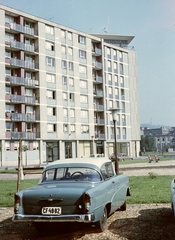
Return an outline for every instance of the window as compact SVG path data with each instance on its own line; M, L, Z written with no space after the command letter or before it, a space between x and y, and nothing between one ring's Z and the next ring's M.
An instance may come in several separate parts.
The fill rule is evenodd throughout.
M56 124L47 124L47 132L55 132L56 130Z
M68 47L68 54L69 56L73 56L73 49L70 47Z
M123 113L122 116L122 122L126 122L126 117Z
M119 94L119 92L118 88L115 88L115 96L118 96Z
M55 116L55 108L51 107L47 107L47 115L54 116Z
M66 38L66 31L65 30L61 30L61 36L62 38Z
M109 90L109 94L113 95L112 94L112 87L109 87L108 90Z
M80 35L78 37L78 42L85 45L86 44L85 37Z
M70 126L70 130L71 132L75 132L75 124L71 124Z
M105 163L101 168L101 172L104 179L104 180L110 178L114 176L114 171L113 170L112 163Z
M5 22L9 23L13 23L14 21L14 17L7 15L5 15Z
M73 71L73 62L69 62L68 64L70 72L71 71Z
M32 123L26 123L26 132L32 132L33 126L32 128Z
M125 89L121 89L121 96L124 96L125 95L124 90Z
M117 50L113 50L114 61L115 60L117 60Z
M10 141L5 141L5 150L10 150Z
M7 58L11 58L11 52L6 50L5 53L5 57Z
M26 106L26 114L33 114L33 107L31 106Z
M25 96L33 96L33 90L31 89L25 89Z
M74 93L69 93L69 97L70 101L74 102Z
M74 109L70 109L70 117L74 118L75 116L75 110Z
M68 109L67 108L63 108L63 117L68 117Z
M8 105L7 103L6 108L6 112L14 112L14 105Z
M81 110L81 118L88 118L88 111L86 110Z
M114 76L115 85L118 85L118 77L119 76L115 75Z
M109 102L109 108L113 108L113 101L111 99Z
M39 149L39 145L37 141L34 141L33 144L33 150L35 150Z
M10 133L13 129L13 127L12 123L8 122L6 122L6 131L10 131Z
M63 130L64 132L68 132L68 124L63 124Z
M72 41L72 33L70 32L68 32L68 40L71 41Z
M111 61L107 61L108 68L109 72L111 69Z
M120 50L119 53L119 57L121 61L123 58L123 54Z
M19 142L15 141L14 144L14 150L18 150L19 146Z
M82 65L79 65L79 72L81 73L85 73L86 75L87 71L87 67Z
M66 55L66 46L62 45L61 48L61 53Z
M117 72L118 66L117 68L117 64L118 63L114 62L114 71Z
M87 125L81 125L81 133L89 133L89 126Z
M74 79L71 77L69 77L69 84L70 86L74 86Z
M111 82L112 80L112 75L110 74L108 74L108 81Z
M120 74L123 74L123 64L121 64L119 65L120 69Z
M107 57L110 58L111 56L111 49L107 47Z
M47 72L46 77L46 81L51 83L55 83L55 75L53 74L48 74Z
M11 87L6 87L6 94L11 94Z
M124 84L124 78L122 77L120 77L120 83L123 84Z
M6 75L10 75L11 77L11 69L6 68L5 72L6 70Z
M64 101L67 101L67 93L65 92L63 92L62 95Z
M47 41L45 43L45 47L47 50L54 51L54 43Z
M86 80L82 80L81 78L80 83L80 88L83 88L87 89L87 81Z
M62 68L65 69L67 68L67 62L64 60L62 60Z
M25 61L32 62L33 59L32 58L30 55L25 55Z
M81 50L79 50L79 58L86 59L86 52Z
M80 102L83 103L87 103L88 101L88 97L85 95L80 95Z
M55 92L50 90L47 90L46 95L47 98L51 99L55 99Z
M47 66L51 66L54 67L55 63L55 59L50 57L46 57L46 64Z
M54 28L52 26L46 25L45 26L45 32L48 34L54 35Z
M66 76L62 76L62 81L63 85L67 85L67 77Z

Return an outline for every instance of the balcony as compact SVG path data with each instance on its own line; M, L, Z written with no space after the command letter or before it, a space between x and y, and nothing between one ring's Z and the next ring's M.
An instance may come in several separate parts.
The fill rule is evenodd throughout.
M104 140L105 138L105 134L103 134L95 133L95 138L99 139L100 140Z
M37 102L36 97L31 96L27 96L14 94L10 95L11 94L6 94L6 99L7 101L11 101L12 103L16 103L23 104L21 103L35 105Z
M22 42L14 41L10 41L10 47L12 48L21 50L34 53L35 51L35 46L34 45L26 44ZM8 41L4 42L7 43L7 42Z
M94 109L97 111L104 111L104 105L96 104L94 104Z
M104 125L104 119L95 119L95 124L98 125Z
M96 56L98 56L102 55L102 50L99 48L96 47L92 49L92 54Z
M27 113L28 114L22 113L14 113L6 112L5 115L6 119L9 119L13 121L18 121L31 122L35 122L36 120L36 115Z
M94 83L103 83L103 78L100 76L96 75L96 77L94 77L93 81L94 79Z
M21 140L20 139L28 140L31 139L29 140L36 139L36 132L11 132L11 139Z
M96 98L101 97L99 98L103 97L103 90L96 90L95 89L94 94Z
M93 61L92 66L97 70L102 69L102 63L100 62L96 62L98 61L94 62Z
M8 76L8 74L5 78L6 82L13 85L20 85L25 86L34 87L39 85L39 81L37 80L26 78L19 77L13 76Z
M6 22L5 25L6 28L10 28L10 29L15 31L24 33L25 34L34 36L35 32L34 33L34 28L25 27L25 26L18 24L14 23L10 23Z
M10 64L12 66L19 68L19 67L22 68L31 69L33 70L37 68L38 70L38 64L34 63L36 62L26 61L14 58L11 58L10 61L9 65Z

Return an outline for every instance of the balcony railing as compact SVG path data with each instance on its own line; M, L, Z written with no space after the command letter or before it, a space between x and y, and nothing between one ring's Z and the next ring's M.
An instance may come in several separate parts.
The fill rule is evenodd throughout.
M94 109L98 111L104 111L104 105L96 104L94 104Z
M30 35L34 35L34 28L31 28L27 27L14 23L10 23L10 28L16 31L24 33ZM7 22L6 25L8 24Z
M30 52L34 52L35 50L35 46L34 45L26 44L21 42L15 41L10 41L10 47L15 48L26 51Z
M26 61L14 58L11 58L10 60L10 64L13 66L24 68L31 69L35 70L33 69L37 68L38 70L38 64L34 63L36 62Z
M31 105L36 104L36 98L32 96L17 95L15 93L14 95L10 95L10 101L14 103L20 103L33 104Z
M104 125L104 119L95 119L95 124L100 125Z
M6 76L5 78L6 82L8 82L12 84L18 85L22 85L26 86L35 87L37 84L38 86L38 81L33 79L19 77L13 76Z
M36 132L11 132L11 138L14 139L26 139L27 140L32 139L36 139Z

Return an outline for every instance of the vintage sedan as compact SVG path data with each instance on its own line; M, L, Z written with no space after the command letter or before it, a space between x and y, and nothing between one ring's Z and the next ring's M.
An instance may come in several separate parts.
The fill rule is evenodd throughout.
M107 158L104 157L100 158L88 158L72 159L58 160L50 164L45 168L40 181L37 186L32 187L25 190L20 191L15 194L15 199L14 214L12 220L15 222L32 222L35 226L37 230L43 230L43 224L44 226L44 230L49 222L76 222L91 223L96 226L103 232L107 226L107 217L119 208L124 211L126 208L126 196L130 196L129 185L129 181L127 175L116 175L114 169L113 163Z

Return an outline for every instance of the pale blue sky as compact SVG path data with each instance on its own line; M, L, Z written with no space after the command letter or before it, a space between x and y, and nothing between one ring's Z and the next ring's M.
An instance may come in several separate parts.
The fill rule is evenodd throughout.
M140 117L140 123L146 123L159 124L171 126L175 126L175 0L49 0L0 0L0 3L5 5L58 23L62 25L88 33L104 33L104 27L109 34L115 34L134 35L135 39L131 43L137 52L138 82Z

